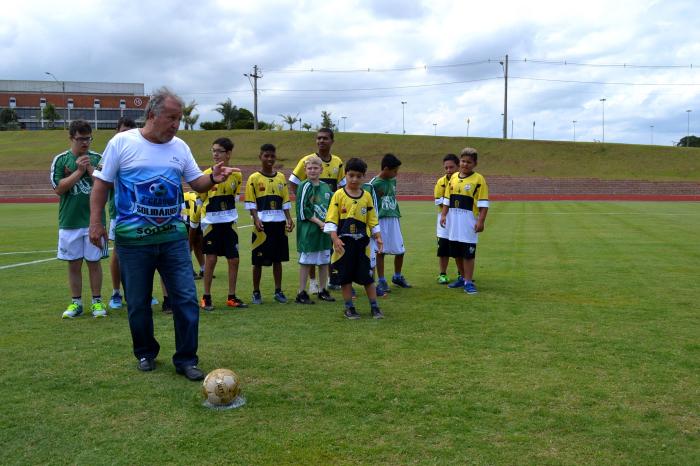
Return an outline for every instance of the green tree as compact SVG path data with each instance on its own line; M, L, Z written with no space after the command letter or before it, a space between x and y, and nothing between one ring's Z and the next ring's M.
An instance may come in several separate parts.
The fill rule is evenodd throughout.
M189 104L185 105L182 110L182 117L181 119L184 124L184 129L187 130L194 129L194 126L199 118L199 114L192 115L193 111L195 110L198 105L194 99Z
M49 123L48 127L53 128L56 120L58 120L62 118L58 112L53 104L49 103L42 110L43 119L47 120Z
M312 127L313 126L309 123L303 123L301 127L307 131L310 131Z
M288 115L284 115L280 114L280 115L283 119L284 123L288 124L289 126L289 130L291 131L293 130L293 126L298 120L299 122L298 116L298 112L296 116Z
M218 103L218 107L214 110L222 115L223 119L226 129L230 130L233 126L236 121L240 118L240 111L237 106L233 105L231 99L227 97L226 101Z
M692 135L681 138L680 140L677 144L678 147L700 147L700 137L694 136L695 135Z
M0 112L0 131L9 130L15 130L20 128L19 121L17 114L15 110L11 108L3 108Z
M321 112L322 121L321 123L321 127L328 128L335 131L337 129L336 126L331 117L331 113L325 110Z

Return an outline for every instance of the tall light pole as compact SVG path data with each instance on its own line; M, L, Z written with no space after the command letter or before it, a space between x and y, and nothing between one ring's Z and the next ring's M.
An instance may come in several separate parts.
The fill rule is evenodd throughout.
M61 84L62 91L63 103L64 111L68 112L67 107L66 101L65 86L65 81L61 82L51 73L47 71L45 74L51 76L57 83ZM64 130L66 127L66 118L64 115L63 122Z
M534 121L533 120L532 127L532 139L534 142L535 138L535 126L536 122Z
M437 133L436 130L437 132L436 127L437 129L437 123L433 123L434 129L434 133L435 137Z
M469 137L470 122L470 118L468 116L467 118L467 137Z
M347 116L343 116L341 117L343 120L343 132L347 131L346 130L346 122Z
M405 126L405 106L407 103L407 101L401 101L402 107L402 134L406 135Z
M693 110L688 109L687 111L686 109L687 115L687 130L686 147L689 147L690 126L690 112Z
M654 143L654 138L653 140L654 132L653 134L654 126L655 125L650 125L650 144L653 145Z
M605 143L605 104L606 98L599 99L602 103L602 143Z
M504 101L503 124L503 139L507 139L507 121L508 117L507 108L508 86L508 56L506 53L504 61L498 62L502 65L504 72Z
M513 139L514 135L514 120L511 120L511 139Z
M576 142L576 126L577 120L572 120L573 126L573 142Z

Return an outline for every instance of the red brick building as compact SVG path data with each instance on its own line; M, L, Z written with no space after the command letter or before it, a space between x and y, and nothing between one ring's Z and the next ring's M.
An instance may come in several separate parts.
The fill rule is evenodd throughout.
M94 129L114 129L120 116L126 116L143 123L145 107L150 97L144 95L144 83L112 83L57 81L40 81L0 80L0 109L11 108L16 112L21 127L25 129L40 129L48 127L49 122L43 118L43 108L51 103L62 117L53 124L59 127L66 126L75 119L84 119L90 122Z

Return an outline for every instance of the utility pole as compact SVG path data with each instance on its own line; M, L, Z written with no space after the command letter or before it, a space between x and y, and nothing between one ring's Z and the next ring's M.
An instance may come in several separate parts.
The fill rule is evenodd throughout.
M60 82L62 89L63 105L66 112L69 112L67 105L65 89L65 81ZM56 78L54 74L47 71L45 74L51 76L58 84L59 82L57 78ZM65 130L66 128L66 119L64 116L63 120L63 124Z
M536 123L537 122L533 121L532 126L532 139L534 142L535 138L535 127Z
M467 135L465 136L469 137L469 133L470 121L470 117L468 117L467 120Z
M654 125L650 125L651 141L651 145L654 145L653 139L653 135Z
M504 101L503 124L503 139L507 139L507 125L508 115L507 111L508 107L508 56L506 53L504 62L500 62L504 69Z
M572 120L573 126L573 142L576 142L576 126L577 120Z
M687 110L686 110L688 118L687 119L688 123L687 126L687 130L686 147L689 147L690 128L690 113L693 111L689 109Z
M251 84L253 88L254 98L254 113L253 111L254 119L254 130L257 131L258 129L258 97L257 80L262 78L263 76L258 73L259 69L257 65L254 65L253 72L252 74L243 74L250 80L252 77L252 82Z
M605 103L607 99L603 98L599 100L602 104L602 142L604 145L605 141Z
M407 101L401 101L402 107L402 134L406 135L405 126L405 106L407 103Z

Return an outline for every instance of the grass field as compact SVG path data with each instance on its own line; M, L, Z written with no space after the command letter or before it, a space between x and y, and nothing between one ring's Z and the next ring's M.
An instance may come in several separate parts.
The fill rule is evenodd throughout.
M464 146L473 146L479 150L479 171L486 175L535 176L539 177L621 179L668 181L697 181L700 177L700 149L641 145L551 141L507 140L498 139L354 133L338 133L333 150L346 160L351 157L363 157L371 167L378 167L381 157L388 151L398 155L403 163L402 171L431 172L439 177L442 157L447 153L458 153ZM177 134L189 144L198 162L203 166L211 163L210 147L214 139L223 136L230 137L236 145L232 164L237 165L259 165L258 156L260 144L271 142L278 147L278 161L288 169L292 169L301 155L315 150L314 132L296 131L238 131L181 131ZM68 148L67 132L62 130L48 131L12 131L0 132L0 170L48 170L54 156ZM96 131L92 149L102 153L107 142L113 135L112 131Z
M157 371L148 374L136 371L125 311L112 312L107 319L60 320L68 296L65 264L55 261L9 267L52 257L56 236L56 205L2 205L0 260L1 303L5 311L0 349L2 354L0 464L598 464L700 464L700 288L697 283L700 272L700 203L493 203L478 250L476 281L480 294L473 296L435 285L434 208L430 203L405 203L403 224L407 250L405 273L415 288L395 291L380 303L387 317L383 322L366 318L369 309L363 296L356 301L364 318L354 323L342 319L339 305L321 304L311 307L271 303L270 270L263 273L265 305L235 312L221 308L200 318L200 359L204 370L228 366L240 374L247 403L242 409L218 413L202 408L198 385L176 375L170 362L174 344L171 318L156 313L156 332L162 347ZM249 301L251 289L248 234L242 229L242 265L239 283L240 295ZM298 268L291 262L285 267L284 290L292 296ZM223 304L226 272L220 267L214 287L215 304ZM108 273L103 290L108 295Z

